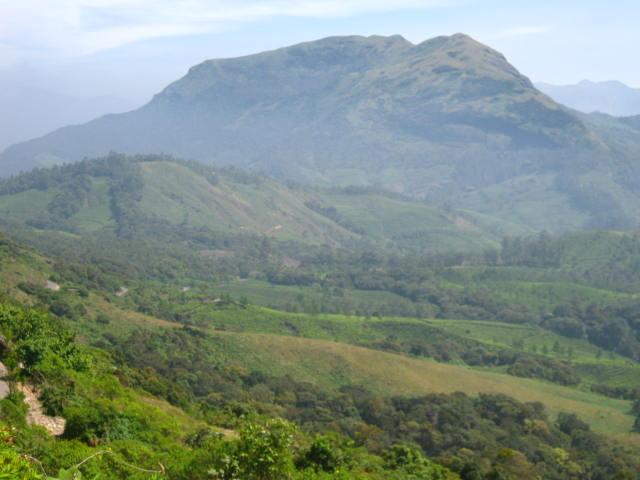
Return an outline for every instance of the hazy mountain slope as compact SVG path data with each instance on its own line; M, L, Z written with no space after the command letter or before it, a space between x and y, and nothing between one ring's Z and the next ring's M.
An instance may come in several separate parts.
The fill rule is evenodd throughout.
M114 97L99 97L87 99L80 99L37 88L20 85L15 82L0 78L0 110L3 114L0 118L0 151L12 144L32 138L43 135L55 129L71 124L80 124L94 119L108 113L118 113L134 109L136 105L129 101Z
M368 238L377 239L390 248L403 250L408 248L422 252L475 250L495 246L494 239L501 238L490 233L491 228L482 228L478 226L481 222L462 212L438 208L423 202L413 202L403 198L368 189L348 188L340 191L332 191L314 196L306 203L312 207L316 201L330 212L335 212L335 219L345 225L351 225L352 229Z
M336 37L242 58L209 61L195 67L184 78L171 85L140 110L124 115L110 116L82 127L68 128L32 143L14 147L5 154L5 169L29 168L38 155L53 155L69 161L105 152L109 149L138 152L161 151L207 161L265 168L288 177L311 177L316 180L338 177L331 168L351 166L426 167L443 163L442 155L454 153L464 158L470 147L488 153L492 143L512 149L589 144L583 124L535 90L501 55L463 35L437 38L415 46L400 37ZM401 176L398 188L419 193L418 186L405 185ZM362 180L371 179L370 169L363 171Z
M125 114L108 116L81 126L65 128L44 137L9 148L0 158L4 175L39 164L104 154L111 150L126 152L165 152L218 165L231 165L265 171L278 177L320 185L379 184L391 190L441 203L447 203L521 225L520 230L562 230L592 226L626 226L639 224L640 201L635 193L640 174L634 161L635 142L618 142L613 128L604 136L598 124L558 105L540 92L497 52L460 34L449 37L438 37L415 46L400 37L335 37L241 58L207 61L197 66L139 110ZM530 183L530 178L540 179L542 190ZM606 183L591 179L606 176Z
M640 131L640 115L635 115L637 116L628 117L621 119L622 122L630 126L635 129Z
M559 103L586 113L598 112L618 116L630 116L640 114L640 89L632 88L618 81L594 82L585 80L577 84L569 85L554 85L541 82L534 85Z

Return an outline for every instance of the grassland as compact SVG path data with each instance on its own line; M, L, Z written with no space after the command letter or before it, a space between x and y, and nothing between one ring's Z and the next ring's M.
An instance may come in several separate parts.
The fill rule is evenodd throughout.
M436 392L447 393L459 391L472 395L484 392L502 393L523 401L539 401L545 404L553 415L561 411L575 412L591 424L595 430L605 433L622 434L630 431L633 421L630 411L630 402L606 398L592 393L539 381L512 377L504 374L413 358L325 340L258 334L218 333L213 336L219 339L218 347L237 363L248 369L265 370L269 373L282 375L289 374L301 379L320 384L327 388L352 384L365 385L384 395L417 395Z
M5 220L12 221L22 222L26 219L31 219L37 216L41 212L46 210L49 203L58 192L53 189L43 191L34 189L10 195L0 195L0 211Z
M540 354L570 362L582 378L582 386L586 389L592 384L607 384L613 386L640 387L640 365L626 358L613 353L605 353L595 346L581 339L574 339L562 336L535 326L508 324L502 322L457 320L428 320L428 323L438 328L462 337L474 339L489 345L501 348L508 348Z
M470 395L486 392L502 393L523 401L541 401L553 415L563 411L575 412L591 424L595 430L631 441L638 439L628 433L634 420L630 413L631 402L612 399L590 392L588 383L603 381L626 386L640 384L639 367L624 358L606 353L598 358L598 349L582 340L568 339L529 325L514 325L499 322L294 313L283 312L255 305L220 305L215 298L196 292L180 292L176 286L176 295L184 295L184 301L176 303L179 312L190 316L195 326L208 334L207 341L213 343L215 354L209 361L277 375L290 375L299 380L312 382L328 389L336 389L343 385L365 385L383 395L420 395L425 393L462 391ZM567 353L571 348L571 361L586 379L581 388L566 387L539 380L517 378L497 369L473 368L457 363L439 363L429 359L367 348L367 343L386 339L391 335L400 340L421 337L433 339L435 335L446 335L450 338L470 339L493 347L530 351L535 344L538 353L546 345L550 357L567 359ZM81 298L73 292L73 285L63 285L60 293L70 303L82 303L87 312L78 320L69 323L87 343L100 338L106 333L123 337L137 328L152 329L183 328L180 323L161 319L133 311L127 296L117 298L103 292L90 292L88 297ZM17 254L5 252L0 267L3 289L14 298L26 297L14 286L24 280L42 285L54 270L48 260L30 251L21 250ZM263 282L239 282L263 295L265 300L274 295ZM111 321L107 326L94 321L99 313L105 313ZM297 295L297 289L278 289L278 294ZM364 297L377 294L370 292L359 292ZM553 350L557 343L565 353ZM133 286L129 296L137 292Z
M216 285L205 293L192 291L161 295L162 301L176 305L176 312L183 318L188 318L197 325L224 331L263 333L322 339L364 346L387 341L415 344L417 340L431 343L447 340L455 343L460 339L470 339L496 350L506 349L541 355L571 363L581 376L583 389L589 389L590 385L602 383L614 386L640 386L640 366L629 359L600 349L584 339L568 338L531 324L518 324L501 322L454 319L447 320L373 315L364 312L381 311L388 305L405 306L409 312L415 304L393 293L350 290L342 293L354 304L367 305L360 315L292 313L265 307L292 306L299 308L342 301L342 297L331 290L319 287L279 286L256 280L237 280ZM226 307L217 303L216 295L229 292L236 298L247 296L251 302L247 308ZM626 298L627 295L575 285L575 291L584 296L595 290L610 301ZM531 304L538 302L541 309L550 304L544 295L550 285L533 289L529 299ZM127 300L122 298L121 302L126 308Z
M344 385L364 385L382 395L419 395L429 393L449 393L458 391L473 395L483 392L503 393L522 401L539 401L545 404L552 415L562 411L575 412L591 424L594 430L631 441L635 438L628 434L634 419L630 414L631 402L612 399L589 392L536 380L518 378L498 372L438 362L375 350L328 339L329 335L324 331L321 338L307 338L299 336L243 331L220 331L218 326L204 328L215 347L216 357L212 362L236 365L248 371L256 370L275 375L290 375L298 380L307 381L332 390ZM182 328L176 323L157 319L138 313L120 310L110 303L107 311L114 320L108 331L124 334L134 328ZM273 320L271 324L262 317L246 314L247 321L242 327L252 324L255 330L276 330L278 312L263 312ZM334 317L334 325L343 324L342 337L350 330L357 331L349 318ZM317 319L307 318L309 329L317 324ZM96 304L100 309L105 305ZM301 320L306 316L298 315ZM364 331L357 327L360 334Z
M244 296L253 304L279 308L287 307L300 308L313 303L319 305L323 302L336 303L343 303L345 308L351 308L357 310L383 311L396 309L403 307L408 310L415 308L414 303L407 299L392 292L356 290L352 289L345 291L322 287L317 285L305 286L274 285L266 281L253 279L235 279L215 285L215 289L224 293L228 293L236 298Z
M33 299L27 295L16 286L22 282L30 282L38 285L45 286L47 280L53 272L53 268L47 259L36 254L36 253L23 250L17 250L6 244L2 245L2 240L0 237L0 293L8 298L13 298L26 303L32 303Z
M499 371L483 368L472 368L458 364L444 363L366 348L352 343L380 338L382 333L375 328L376 323L397 321L400 333L403 325L423 325L433 322L440 328L448 328L445 322L410 319L369 319L336 315L322 315L290 314L251 306L248 311L211 310L201 318L208 318L208 324L199 328L209 334L208 340L214 343L216 355L211 362L235 365L249 371L255 370L274 375L290 375L296 379L313 383L328 389L335 389L343 385L364 385L382 395L418 395L437 392L447 393L459 391L472 395L484 392L502 393L523 401L538 401L544 403L552 415L564 411L575 412L591 424L595 430L634 442L636 438L628 433L634 420L630 414L631 402L612 399L581 389L562 386L543 381L513 377ZM113 321L107 330L122 336L136 328L182 328L180 324L121 309L101 298L97 298L94 304L97 310L106 311ZM585 359L592 351L588 345L576 344L576 353ZM624 368L624 359L605 360L613 368ZM528 339L532 332L516 327L517 334ZM492 327L504 337L510 324L501 329L497 323ZM94 326L94 334L100 334L102 328ZM461 322L466 333L470 322ZM453 327L457 321L447 321Z

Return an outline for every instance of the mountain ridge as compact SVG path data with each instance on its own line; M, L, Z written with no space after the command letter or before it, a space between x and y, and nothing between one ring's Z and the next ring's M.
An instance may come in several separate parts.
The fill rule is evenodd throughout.
M594 119L565 108L542 93L500 53L462 34L433 38L415 46L401 37L333 37L238 58L209 60L191 68L184 77L168 86L146 105L131 113L107 116L84 125L65 128L41 138L8 148L0 157L0 166L5 175L30 167L105 155L112 150L128 153L166 153L218 166L231 166L264 172L279 179L320 186L379 185L390 191L488 214L495 214L495 206L514 205L512 211L504 213L538 229L562 230L608 225L607 212L617 211L615 226L639 225L640 200L630 185L640 182L640 170L632 160L640 149L640 135L617 119ZM526 179L535 178L553 201L542 215L525 207L541 192ZM526 190L519 201L510 185L515 183ZM612 181L606 183L599 180L603 174Z
M597 112L619 117L640 115L640 89L631 87L617 80L597 82L583 80L577 84L561 85L556 85L543 82L536 82L536 87L560 103L585 113L593 113Z
M266 103L275 98L303 95L297 110L321 106L331 108L330 114L343 113L336 103L346 93L338 90L337 99L328 98L309 106L304 103L318 89L324 94L328 85L338 89L346 82L345 88L367 89L359 94L385 101L422 100L421 108L428 106L454 116L452 120L471 127L493 108L513 117L548 113L535 111L536 107L550 108L558 116L551 119L557 123L564 122L579 126L580 122L568 115L533 88L531 82L508 63L503 55L475 41L462 33L447 37L439 37L414 45L400 37L333 37L243 57L206 61L194 67L181 79L171 84L136 112L160 109L178 98L184 101L183 109L192 106L187 103L200 96L203 102L216 102L217 111L190 112L193 116L204 113L210 121L218 114L226 115L230 102L252 105L258 102ZM535 100L534 111L506 111L506 105L473 105L477 101L489 96L506 96L510 94L525 94L524 100ZM112 149L126 152L127 138L106 138ZM132 115L110 115L89 124L103 123L108 135L113 118L126 119ZM363 70L372 72L370 78L353 79L351 74ZM469 105L479 118L470 118L468 108L459 119L454 115ZM149 141L157 141L156 149L164 146L161 138L148 132ZM486 130L499 131L509 127L496 122ZM189 157L199 150L183 152L167 152ZM449 84L453 81L459 83L460 96ZM376 67L381 63L388 63L388 73ZM518 140L533 142L538 132L532 132L533 137ZM477 78L465 78L464 73L481 75ZM282 85L282 78L293 78L287 85ZM522 133L516 126L515 133L526 135L526 124ZM406 129L411 136L411 125L400 125ZM88 151L85 155L107 153ZM355 105L358 111L369 106ZM71 158L60 157L66 160L79 159L72 154ZM432 97L443 101L434 105ZM449 138L455 139L455 132L449 132ZM155 127L165 126L156 120ZM326 73L327 66L335 71ZM239 117L249 112L237 112ZM141 148L153 148L142 143ZM309 70L317 77L310 78ZM80 144L79 151L87 147ZM405 55L397 57L399 51Z
M0 78L0 110L6 113L0 121L0 152L13 144L46 134L52 130L71 124L80 124L98 118L108 112L126 112L136 107L135 103L127 99L109 96L100 96L88 98L79 98L38 87L25 85L7 78Z

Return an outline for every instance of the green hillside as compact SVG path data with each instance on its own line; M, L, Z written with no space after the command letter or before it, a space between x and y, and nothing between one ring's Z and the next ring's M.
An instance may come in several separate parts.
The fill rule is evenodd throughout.
M299 286L274 282L287 270L259 251L233 249L233 262L275 281L235 278L219 264L225 257L197 266L177 244L160 265L155 244L145 239L149 258L139 253L136 239L112 238L105 245L93 243L88 233L61 236L45 232L44 238L59 245L62 255L49 258L4 237L0 240L0 333L9 339L12 353L0 352L0 360L10 366L12 378L38 385L45 410L68 420L63 437L54 438L25 422L25 402L19 394L0 401L1 422L14 430L2 430L4 455L28 454L42 463L46 473L78 469L85 477L205 479L212 468L228 473L224 458L235 459L241 478L358 479L415 478L391 461L393 449L409 441L423 467L441 471L444 477L424 476L433 480L462 478L473 467L486 479L505 468L512 480L515 467L500 455L508 449L528 471L559 479L566 478L566 461L555 460L558 454L572 462L572 469L590 474L634 472L638 463L633 401L639 382L637 359L601 350L586 339L563 336L536 325L459 319L449 316L453 311L474 313L469 285L479 283L498 292L500 276L488 283L476 266L430 267L415 260L403 266L401 258L389 257L390 264L340 259L344 275L321 248L319 264L310 246L290 274L308 275L309 267L325 280L352 278L354 286L334 287L298 278ZM520 305L542 310L574 299L579 307L594 287L555 288L555 297L536 287L525 295L522 280L500 296L515 312ZM448 299L408 298L408 291L427 271L430 279ZM259 454L255 442L277 442L272 453L277 462L255 465L247 460ZM338 300L360 302L363 312L355 315L321 313ZM602 301L615 309L633 298L633 294L601 289ZM310 453L324 437L335 464L318 463ZM504 266L505 278L525 275L529 267ZM300 312L287 312L257 305L277 303L296 305ZM376 282L368 291L360 282L374 270ZM404 312L405 317L379 314L384 306ZM261 467L289 473L265 477ZM149 161L147 174L167 164ZM395 205L388 197L374 198L382 204ZM441 313L445 318L424 318L428 312ZM186 172L177 164L173 175ZM392 272L395 283L384 286ZM516 257L513 247L503 253ZM119 266L121 254L128 268ZM94 453L98 457L78 465ZM86 253L93 263L82 263Z
M438 252L479 250L497 244L493 238L460 216L420 202L391 197L380 192L368 191L338 194L286 186L262 176L233 170L218 170L162 157L130 158L114 156L51 170L42 170L9 179L0 185L0 219L8 224L16 223L40 229L59 230L80 234L86 234L135 227L141 230L147 225L164 225L168 228L188 230L194 232L205 230L216 234L266 236L274 239L315 245L348 246L358 243L387 247L412 248L433 253Z
M604 398L589 392L590 384L622 385L632 388L640 387L640 368L636 362L611 353L603 354L598 348L582 339L568 338L531 325L516 325L497 322L293 313L216 301L212 293L198 289L185 292L177 288L146 284L130 289L125 297L92 293L84 301L75 294L74 283L62 283L61 297L66 298L71 310L81 303L88 319L104 314L111 321L107 324L83 323L78 332L98 338L105 332L125 337L139 328L180 329L181 323L136 312L151 287L153 302L163 302L167 315L158 310L162 317L178 318L211 334L217 362L241 365L245 368L276 375L288 373L302 381L310 381L326 388L337 388L343 385L366 383L390 394L396 393L447 392L459 390L473 394L481 391L505 393L516 397L535 396L533 390L557 391L560 397L580 398L592 405L608 404ZM557 386L537 380L532 383L517 378L504 365L472 361L467 354L471 351L492 355L503 350L543 356L563 362L568 360L583 376L578 386ZM56 278L55 267L34 252L19 249L9 257L5 257L0 274L6 287L5 294L17 298L34 298L16 286L24 282L44 286L48 278ZM399 372L390 376L386 370L373 366L379 362L391 365L398 362L415 370L435 368L434 358L451 365L445 368L441 384L417 388L415 379L405 381ZM248 295L252 302L262 290L272 300L279 295L286 295L287 288L240 281L237 286L247 284L248 290L225 284L215 285L214 291ZM364 291L355 293L362 296L362 302L371 302L368 293L384 302L397 301L390 293L382 295ZM619 427L607 430L621 434L629 431L630 417L619 417ZM329 357L344 349L346 357L329 363L323 355L314 360L324 348ZM592 407L583 407L590 412L588 416L598 429L599 421ZM551 396L546 403L555 412L561 411ZM515 393L497 388L498 384L513 385ZM629 404L613 402L625 414ZM362 362L349 358L351 354L369 358ZM298 293L314 298L308 289L299 289ZM333 368L339 363L345 367L341 374ZM302 342L303 337L328 343ZM604 378L607 371L616 373L615 378ZM56 300L55 294L40 298ZM369 373L359 372L366 365ZM433 376L426 372L426 380Z
M529 351L532 345L548 345L551 358L560 354L552 349L554 342L573 349L572 363L631 369L631 378L640 385L640 376L637 364L630 365L619 356L596 359L597 349L585 342L567 339L532 327L452 320L427 320L405 319L293 314L258 308L217 307L213 304L199 301L194 297L178 309L190 313L194 322L211 335L209 341L215 352L212 362L234 365L276 376L288 374L301 381L307 381L326 389L336 389L342 386L364 384L384 395L465 392L472 395L482 392L502 393L524 401L538 400L547 405L552 413L567 411L578 413L598 431L620 435L628 433L634 420L627 415L630 403L611 399L575 388L558 386L551 383L517 378L500 369L467 367L460 360L447 364L437 363L433 360L383 351L386 347L375 344L391 335L397 340L422 340L437 346L432 355L442 348L453 356L469 347L460 338L473 339L502 348L518 348ZM83 300L74 293L73 284L63 284L60 295L73 304L84 303L88 319L101 313L111 319L109 324L82 323L73 327L91 338L106 332L125 338L140 328L158 330L181 328L180 324L143 315L130 310L128 297L116 298L107 303L97 291ZM43 286L54 271L43 258L24 250L16 250L21 253L4 262L0 272L4 285L9 286L19 280ZM16 298L21 290L14 286L4 292ZM455 336L449 338L445 332L451 332ZM447 342L458 343L457 348Z
M185 166L169 162L147 162L140 165L144 187L139 207L142 214L163 220L173 225L184 225L197 228L206 227L215 231L240 232L271 236L281 240L296 240L316 244L339 244L355 237L351 232L307 208L304 204L304 196L270 180L257 177L252 181L242 182L230 175L220 175L214 184Z
M344 219L359 232L363 232L365 236L382 242L384 246L399 250L412 249L420 253L431 253L451 251L465 252L482 250L496 245L494 235L488 233L488 229L482 230L474 218L459 212L435 207L424 202L411 202L405 198L388 194L371 189L352 187L336 192L331 192L320 195L320 205L334 210L340 219Z

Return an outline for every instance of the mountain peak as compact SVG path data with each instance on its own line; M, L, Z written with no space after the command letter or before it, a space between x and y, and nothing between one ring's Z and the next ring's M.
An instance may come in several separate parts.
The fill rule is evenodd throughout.
M443 48L478 48L491 50L490 48L466 34L462 33L456 33L451 35L444 35L425 40L418 45L418 47L429 46Z
M480 45L485 46L470 36L464 33L459 32L448 36L444 36L451 42L460 43L464 43L476 45Z
M355 168L403 161L420 167L450 162L452 158L443 151L453 149L459 151L461 166L465 157L474 158L493 148L513 152L528 148L550 149L570 146L587 139L580 119L571 115L540 93L500 53L462 33L431 39L416 45L399 36L336 36L242 57L208 60L192 68L186 76L170 85L143 108L124 116L115 116L53 136L55 155L71 156L62 152L72 150L74 159L116 150L128 153L164 152L213 163L259 168L273 174L303 181L321 170L327 181L347 162ZM88 127L96 141L61 139L68 134L74 136ZM48 147L32 158L51 159ZM20 148L6 153L18 162ZM422 190L417 186L402 186L403 191ZM415 146L405 151L405 144Z

